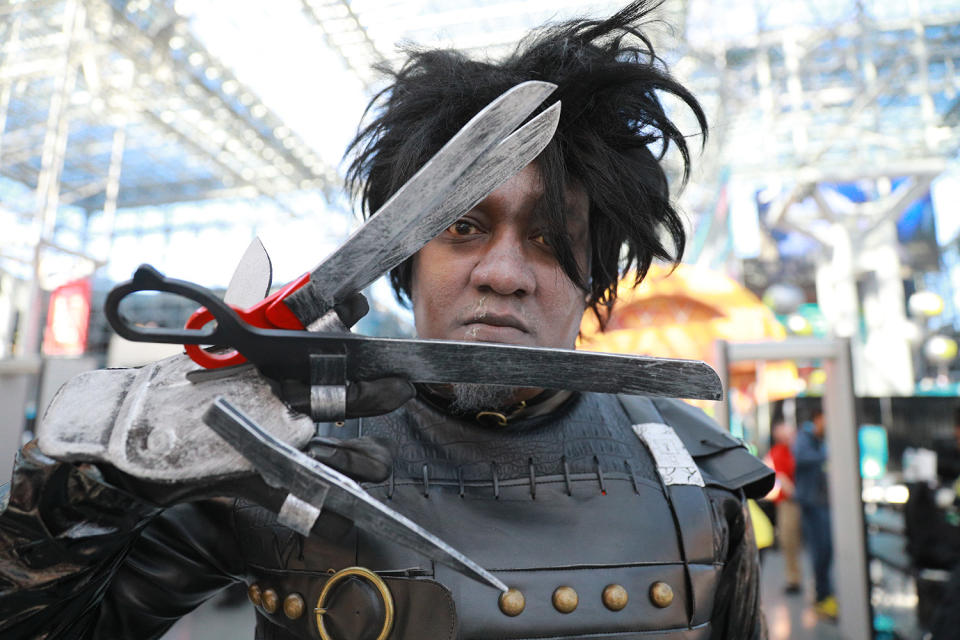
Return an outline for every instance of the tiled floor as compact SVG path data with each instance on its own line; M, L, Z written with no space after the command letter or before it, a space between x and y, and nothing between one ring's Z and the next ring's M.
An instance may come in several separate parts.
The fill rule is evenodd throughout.
M819 618L812 608L813 592L812 583L808 584L803 594L790 595L784 594L784 568L782 555L776 551L769 551L764 554L762 570L761 589L762 604L766 618L770 640L841 640L842 638L835 623Z

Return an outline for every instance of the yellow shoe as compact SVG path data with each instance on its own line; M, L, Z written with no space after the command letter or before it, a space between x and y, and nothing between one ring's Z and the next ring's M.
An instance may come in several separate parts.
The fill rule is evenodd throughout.
M815 603L814 608L817 614L826 618L835 619L838 617L838 606L836 598L831 595Z

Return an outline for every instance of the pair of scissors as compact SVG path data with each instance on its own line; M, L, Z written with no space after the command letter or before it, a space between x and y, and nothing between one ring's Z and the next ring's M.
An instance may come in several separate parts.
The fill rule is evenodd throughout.
M417 383L470 383L718 400L723 394L719 378L707 364L695 361L470 342L385 339L323 329L334 307L410 256L458 219L464 212L536 158L549 141L558 123L560 104L555 102L514 132L556 87L550 83L531 81L514 86L478 113L362 226L342 246L310 272L248 309L235 309L198 284L167 278L148 265L141 266L130 281L118 285L109 293L103 311L117 334L132 341L185 344L193 360L210 369L251 361L266 376L279 380L298 380L312 386L335 386L396 376ZM123 318L118 307L123 298L138 291L163 291L183 296L203 306L183 330L135 326ZM225 345L236 350L225 354L203 352L199 344ZM584 371L605 371L604 376L583 376Z
M312 325L340 303L413 254L501 184L536 158L552 137L559 120L560 103L556 102L523 126L517 129L556 87L550 82L528 81L511 88L478 113L337 250L313 269L247 309L234 308L239 317L250 326L273 329L299 330L314 329ZM246 360L240 352L213 353L203 350L199 344L185 344L186 353L197 363L209 369L240 364ZM206 307L196 310L186 323L186 330L198 330L216 318Z

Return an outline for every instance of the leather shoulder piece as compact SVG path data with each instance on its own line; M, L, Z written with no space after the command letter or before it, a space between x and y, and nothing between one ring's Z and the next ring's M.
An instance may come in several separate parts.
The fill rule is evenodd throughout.
M742 489L748 498L760 498L767 494L774 485L775 475L773 471L750 453L740 441L723 431L701 410L677 399L618 395L619 400L634 423L659 422L672 427L699 467L705 483L731 490Z

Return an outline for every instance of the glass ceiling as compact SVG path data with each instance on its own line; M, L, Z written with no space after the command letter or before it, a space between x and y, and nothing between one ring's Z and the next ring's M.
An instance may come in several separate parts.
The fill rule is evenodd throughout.
M0 269L23 278L49 270L47 285L79 270L107 263L109 278L125 278L136 263L147 258L178 273L221 284L229 278L229 257L238 256L253 232L282 251L277 277L290 278L310 267L349 232L351 207L340 190L340 156L379 80L369 69L374 62L398 63L398 45L453 46L491 57L504 54L534 25L579 15L608 16L623 2L463 0L253 0L32 0L0 4ZM797 181L940 173L959 146L956 66L960 63L960 6L944 0L882 1L667 0L650 30L660 50L708 108L713 133L683 203L694 224L715 206L720 186L736 178L773 187Z

